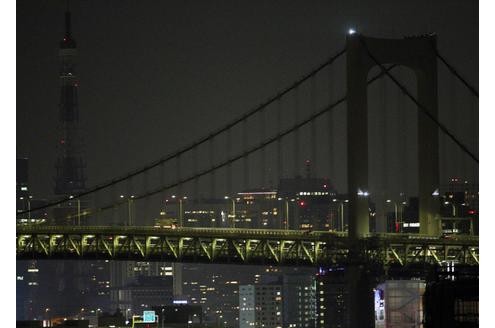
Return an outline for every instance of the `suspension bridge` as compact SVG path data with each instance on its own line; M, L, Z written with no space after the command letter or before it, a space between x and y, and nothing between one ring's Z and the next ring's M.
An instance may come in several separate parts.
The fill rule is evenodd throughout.
M205 263L266 264L315 266L339 264L348 266L358 277L367 263L407 266L411 264L440 265L444 262L479 265L479 245L477 236L442 237L439 199L434 195L440 186L440 165L456 165L469 175L478 178L477 133L467 138L443 120L454 112L455 103L439 107L439 62L451 83L464 92L466 103L475 104L470 108L457 109L456 118L476 125L478 92L437 49L435 34L393 40L367 37L356 33L347 35L346 46L316 68L254 108L201 138L153 162L75 195L70 195L41 206L17 213L18 218L78 203L78 212L71 211L62 218L38 225L17 225L16 259L97 259L198 262ZM299 176L302 159L312 162L313 176L321 174L342 179L346 186L348 230L341 224L338 231L330 224L303 230L294 224L289 226L288 199L278 199L286 208L277 205L274 217L287 225L285 230L247 228L242 226L242 215L236 212L235 192L256 187L266 191L272 183L290 175ZM377 204L376 216L384 217L385 200L408 184L419 197L419 234L386 233L383 224L370 233L370 199ZM232 200L231 227L189 227L183 220L183 205L200 201L206 192L213 198L223 195ZM170 229L153 227L153 219L161 212L165 212L171 193L177 208L178 228ZM391 181L390 169L409 170L415 181ZM368 305L365 298L351 302L355 313L367 313ZM395 87L398 105L388 106L386 88ZM402 67L407 67L415 79L415 84L400 80ZM379 85L378 106L374 109L368 92ZM344 79L337 76L338 62L346 59ZM407 139L413 139L413 154L403 153ZM383 130L369 125L384 116ZM337 159L334 153L345 146L347 156ZM370 152L370 140L380 143L379 150ZM350 292L358 295L363 287L356 283ZM389 148L400 149L400 156L391 156ZM387 138L388 128L400 135ZM403 118L390 119L391 110ZM392 145L393 139L402 139ZM404 135L408 130L413 137ZM337 166L346 168L339 172Z

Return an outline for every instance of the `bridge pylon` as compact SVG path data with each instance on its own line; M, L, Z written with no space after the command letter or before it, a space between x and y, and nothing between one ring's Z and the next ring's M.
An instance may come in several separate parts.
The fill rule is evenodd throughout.
M356 238L366 235L369 231L369 215L367 194L368 190L368 130L367 77L371 68L377 65L370 54L381 64L396 64L406 66L414 71L417 81L417 98L420 103L427 108L434 119L438 117L437 80L436 36L430 35L399 39L388 39L367 37L356 33L348 35L346 44L347 66L347 130L348 150L347 154L348 166L349 219L349 237ZM439 142L438 129L434 122L424 114L418 111L418 161L420 234L439 235L439 202L433 198L432 194L439 186Z

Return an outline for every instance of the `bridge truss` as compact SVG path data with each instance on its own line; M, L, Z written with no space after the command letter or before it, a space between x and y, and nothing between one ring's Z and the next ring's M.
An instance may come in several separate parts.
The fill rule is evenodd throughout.
M479 245L477 237L460 237L450 239L412 234L371 234L354 242L350 241L346 233L328 232L310 232L287 230L186 228L170 229L147 227L112 227L21 226L17 227L16 250L17 259L88 259L187 262L230 264L314 266L344 264L359 261L380 263L384 265L433 264L440 264L445 261L469 265L479 265ZM358 249L358 256L352 251Z

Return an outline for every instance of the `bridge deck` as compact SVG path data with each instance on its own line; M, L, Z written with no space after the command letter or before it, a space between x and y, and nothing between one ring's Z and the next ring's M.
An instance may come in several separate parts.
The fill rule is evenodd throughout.
M347 263L351 261L372 261L387 264L406 265L412 263L439 263L446 261L475 265L479 264L479 248L478 237L458 236L449 239L438 237L415 234L370 234L356 241L349 240L346 233L338 232L226 228L188 228L168 229L151 227L69 226L21 226L17 227L16 255L18 259L100 259L166 261L220 263L300 265L318 265Z

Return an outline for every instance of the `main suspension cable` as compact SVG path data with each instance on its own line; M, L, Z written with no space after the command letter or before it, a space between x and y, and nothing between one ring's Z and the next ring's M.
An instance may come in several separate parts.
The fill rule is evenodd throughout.
M332 63L345 53L346 49L345 47L324 62L304 76L251 110L212 133L199 139L191 144L141 168L130 172L122 176L113 179L89 189L86 191L60 199L32 209L15 213L18 215L55 206L96 192L126 180L132 177L154 168L187 152L228 130L252 116L279 99L319 72L324 68Z
M448 63L446 59L439 53L437 49L435 49L436 53L436 55L441 61L449 70L452 74L458 78L477 98L479 98L479 96L478 92L466 79L462 77L452 65Z
M371 53L364 40L360 36L360 40L364 47L366 51L368 56L374 61L376 65L380 67L381 71L389 77L402 91L405 94L414 102L421 111L423 113L435 123L440 129L444 133L457 145L477 163L480 163L477 157L462 143L440 122L429 112L427 108L416 99L393 75L388 72L381 62L378 61Z
M293 126L280 133L268 139L256 146L251 147L250 149L239 154L200 172L183 179L140 195L134 196L132 200L137 200L151 196L169 189L171 189L185 183L214 172L219 169L231 164L277 141L314 120L320 116L330 111L342 103L347 100L347 96L345 95L319 111L314 113L302 121L293 125ZM129 201L124 199L118 202L104 206L93 211L87 211L84 215L89 215L93 213L97 213L117 207ZM373 83L386 74L384 72L380 72L366 82L369 84ZM386 73L399 65L394 64L385 69Z

